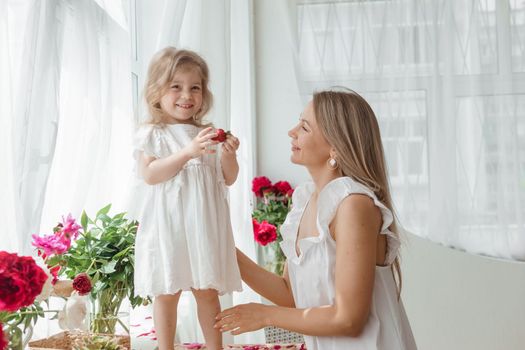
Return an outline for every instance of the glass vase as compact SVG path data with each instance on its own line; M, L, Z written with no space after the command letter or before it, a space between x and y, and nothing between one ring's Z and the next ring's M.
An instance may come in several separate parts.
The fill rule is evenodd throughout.
M129 335L129 312L123 312L119 311L125 296L125 289L106 289L97 294L96 298L91 300L92 305L90 319L90 332L97 334L104 334L113 335L118 333L120 334Z
M19 327L9 328L9 327L5 330L8 335L8 340L9 344L7 349L12 350L24 350L31 339L33 332L33 327L34 326L30 325L23 330Z
M280 247L278 242L273 242L261 248L261 252L263 265L267 270L276 274L282 276L284 269L285 257Z

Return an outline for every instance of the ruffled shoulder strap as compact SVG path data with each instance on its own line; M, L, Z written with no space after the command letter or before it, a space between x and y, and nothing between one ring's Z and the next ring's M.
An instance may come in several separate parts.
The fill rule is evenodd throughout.
M392 212L383 203L379 201L374 192L364 185L355 181L349 177L340 177L330 182L324 187L319 195L318 202L318 223L325 236L330 236L329 226L333 219L341 202L348 196L354 194L359 194L366 195L371 198L376 206L380 209L382 216L381 234L387 235L387 244L388 248L387 252L386 263L391 264L398 254L400 245L399 238L392 232L389 229L394 220Z
M134 157L137 158L139 153L142 152L146 155L158 158L161 158L163 155L162 148L163 138L163 134L162 127L157 125L151 124L146 124L138 127L136 131L133 143L134 151Z
M298 209L302 208L306 205L312 194L315 188L315 184L311 181L307 181L297 186L294 191L292 195L292 209Z

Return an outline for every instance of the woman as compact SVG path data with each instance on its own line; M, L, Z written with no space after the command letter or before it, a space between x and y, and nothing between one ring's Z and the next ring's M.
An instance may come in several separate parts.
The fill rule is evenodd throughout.
M289 133L292 145L291 162L307 167L313 181L299 186L293 196L293 207L281 229L283 240L280 245L288 260L282 277L267 272L238 250L237 256L242 278L250 287L276 305L249 304L241 305L225 310L218 315L215 327L235 335L271 325L304 334L307 350L352 349L416 349L409 323L399 296L401 282L398 257L399 243L394 217L378 123L372 110L366 101L353 91L325 91L314 94L313 100L307 105L297 125Z

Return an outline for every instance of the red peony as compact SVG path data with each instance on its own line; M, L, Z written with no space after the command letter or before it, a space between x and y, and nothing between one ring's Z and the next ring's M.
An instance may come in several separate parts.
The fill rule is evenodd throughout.
M263 176L259 177L255 177L252 181L252 192L258 197L262 197L264 193L269 191L270 189L273 193L273 187L271 182L267 177Z
M259 223L257 227L257 231L254 231L254 237L256 241L257 242L262 245L265 246L269 243L274 242L277 238L277 230L275 226L269 223L265 220L260 223Z
M8 344L8 340L6 335L3 331L3 325L0 321L0 350L8 349L7 348Z
M276 183L273 186L276 190L277 193L284 196L287 195L288 191L292 190L292 188L290 184L286 181L280 181Z
M91 280L90 279L86 273L80 273L74 278L73 283L73 287L79 294L80 295L84 295L90 292L92 288Z
M57 265L53 267L50 267L50 272L53 277L52 283L54 286L58 280L58 273L60 272L61 266L59 265Z
M286 196L291 198L293 196L294 190L295 189L290 189L286 194Z
M258 230L259 228L259 224L258 221L254 218L252 218L252 221L254 235Z
M277 192L274 186L273 185L271 186L266 188L262 191L263 193L263 195L269 195L273 194Z
M35 299L41 292L48 276L44 270L37 265L33 258L24 256L20 257L14 253L8 253L4 251L0 251L0 311L7 311L12 312L24 307L31 305Z

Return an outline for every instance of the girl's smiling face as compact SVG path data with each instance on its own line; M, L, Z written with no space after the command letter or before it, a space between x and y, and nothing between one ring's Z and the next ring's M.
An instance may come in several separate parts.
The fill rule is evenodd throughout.
M162 97L160 101L161 108L168 118L168 120L174 123L192 123L193 116L197 114L201 108L203 100L202 89L202 80L198 70L191 67L184 69L180 69L176 71L173 80L169 85L165 93Z

